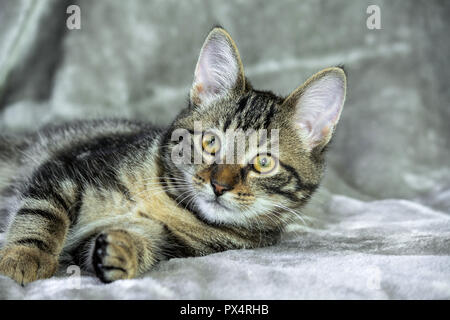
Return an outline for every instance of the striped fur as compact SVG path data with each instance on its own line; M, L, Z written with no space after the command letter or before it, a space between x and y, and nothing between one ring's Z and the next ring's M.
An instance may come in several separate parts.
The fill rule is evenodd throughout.
M234 67L215 66L217 70L238 72L214 81L214 90L208 91L208 74L195 80L189 104L168 128L157 128L145 123L121 120L82 121L55 127L47 127L34 134L12 138L0 137L0 212L5 216L6 242L0 253L0 272L23 284L53 275L61 261L72 261L95 274L104 282L135 277L149 270L159 261L173 257L199 256L230 249L249 248L271 245L277 241L286 224L296 219L300 208L305 204L319 185L324 166L324 145L310 150L303 148L304 142L293 121L297 99L301 99L302 90L286 99L267 92L254 90L247 79L243 77L243 68L235 44L223 29L216 28L208 39L221 40L201 55L201 59L218 45L227 45L226 58L221 63L234 63ZM264 176L254 171L251 164L175 164L171 157L175 144L170 137L176 128L194 132L195 121L201 121L203 126L225 132L240 129L244 130L276 129L280 130L279 163L275 173ZM226 193L215 195L217 185L226 186ZM207 63L199 62L197 69L216 62L208 59ZM333 68L323 72L342 73L341 69ZM217 88L222 82L226 85L221 91ZM212 197L218 201L213 204L207 202Z

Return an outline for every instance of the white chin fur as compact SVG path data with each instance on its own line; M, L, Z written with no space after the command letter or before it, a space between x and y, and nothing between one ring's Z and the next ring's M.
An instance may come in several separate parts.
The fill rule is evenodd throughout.
M240 226L245 226L250 224L252 219L265 212L271 207L270 201L259 199L247 210L243 210L233 207L228 201L224 201L226 207L209 200L200 197L196 199L196 207L202 218L212 223L221 224L226 224Z
M214 202L210 202L204 199L200 198L196 200L196 203L199 214L205 219L210 222L218 224L224 224L243 225L247 223L245 213L226 208Z

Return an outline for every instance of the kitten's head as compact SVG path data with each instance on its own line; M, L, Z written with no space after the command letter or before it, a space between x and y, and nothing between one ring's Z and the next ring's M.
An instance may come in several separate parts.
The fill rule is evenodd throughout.
M331 138L341 113L345 98L346 80L344 71L338 67L325 69L313 76L284 99L271 93L254 90L244 75L243 66L235 43L223 28L215 28L209 34L201 50L191 90L189 107L182 112L173 123L165 144L164 156L167 190L183 206L187 206L206 222L210 223L246 226L263 221L285 221L295 215L295 209L304 204L318 186L324 169L324 151Z

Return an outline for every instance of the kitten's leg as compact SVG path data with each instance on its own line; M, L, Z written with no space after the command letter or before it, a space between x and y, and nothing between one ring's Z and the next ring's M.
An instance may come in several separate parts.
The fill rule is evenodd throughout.
M139 268L147 267L146 269L150 268L155 260L152 254L151 242L135 233L120 229L115 230L110 230L100 234L96 239L92 254L92 262L96 275L104 282L110 282L121 279L130 279L136 277L139 273ZM141 265L145 262L146 266Z
M38 279L49 278L56 272L58 265L58 258L61 251L70 224L70 220L68 214L59 199L53 199L51 195L47 195L41 199L29 198L22 199L22 205L15 215L8 229L6 237L5 245L0 252L0 273L8 276L23 285Z
M161 247L164 240L164 229L157 223L140 223L117 228L108 228L101 232L96 236L90 239L85 250L88 256L84 259L88 265L87 269L95 272L97 276L104 282L110 282L121 279L131 279L149 270L157 261L161 259Z

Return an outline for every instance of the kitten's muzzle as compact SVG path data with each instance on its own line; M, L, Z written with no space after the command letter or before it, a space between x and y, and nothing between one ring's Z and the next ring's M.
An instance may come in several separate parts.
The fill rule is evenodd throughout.
M218 183L216 180L212 179L211 180L211 185L213 189L215 195L218 197L222 196L225 192L232 190L232 188L231 186Z
M210 179L212 188L216 196L218 197L224 194L224 193L233 189L239 181L239 166L235 165L227 165L219 164L212 167Z

